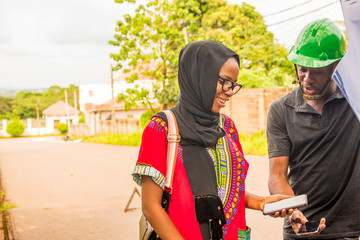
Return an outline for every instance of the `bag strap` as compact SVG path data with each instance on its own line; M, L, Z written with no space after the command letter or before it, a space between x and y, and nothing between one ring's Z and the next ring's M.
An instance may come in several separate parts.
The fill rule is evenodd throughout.
M168 126L168 132L167 139L168 143L167 152L167 157L166 164L167 166L165 182L165 190L172 194L173 182L173 178L175 167L177 157L178 147L180 139L180 137L178 127L175 116L171 110L163 110L167 118Z

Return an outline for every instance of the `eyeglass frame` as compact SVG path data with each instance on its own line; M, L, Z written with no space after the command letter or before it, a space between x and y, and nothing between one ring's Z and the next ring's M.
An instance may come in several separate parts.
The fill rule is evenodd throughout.
M226 92L230 90L231 88L233 91L236 86L240 86L239 90L238 90L232 94L235 94L239 92L243 86L241 84L232 82L230 79L227 79L220 76L217 77L223 81L220 83L222 86L222 91L225 92ZM231 83L232 84L231 87L229 87L226 91L224 90L224 86L227 81Z

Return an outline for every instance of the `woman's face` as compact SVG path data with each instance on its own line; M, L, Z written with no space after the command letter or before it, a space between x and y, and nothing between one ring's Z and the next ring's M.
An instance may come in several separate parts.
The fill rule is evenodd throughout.
M223 80L219 78L218 80L217 87L214 100L213 105L211 109L212 112L217 113L219 112L221 108L225 107L227 101L229 101L231 97L232 97L234 93L232 89L231 88L227 91L225 93L222 89L222 86ZM238 82L237 81L238 76L239 72L239 66L237 62L234 58L229 58L224 64L220 70L219 75L221 77L225 79L229 80L234 83Z

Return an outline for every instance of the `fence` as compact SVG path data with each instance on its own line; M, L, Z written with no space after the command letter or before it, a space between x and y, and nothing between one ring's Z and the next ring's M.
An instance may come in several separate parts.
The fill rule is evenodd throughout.
M137 119L131 119L127 118L125 119L116 119L115 122L115 132L112 131L112 124L111 120L97 120L92 126L84 124L79 124L72 126L71 130L71 134L80 137L96 135L103 134L128 134L136 132L140 130L140 121Z
M25 129L24 133L21 134L21 136L27 136L44 135L53 133L52 131L46 128L45 120L43 119L39 119L39 122L37 119L33 119L27 118L29 119L23 119L19 120L24 124ZM10 121L11 123L11 120L2 119L1 121L0 119L0 137L8 137L10 136L6 131L7 126Z

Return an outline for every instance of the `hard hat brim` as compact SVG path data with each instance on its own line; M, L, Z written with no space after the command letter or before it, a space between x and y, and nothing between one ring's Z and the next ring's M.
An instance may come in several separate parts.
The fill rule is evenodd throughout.
M291 48L289 55L288 53L287 59L294 64L306 67L313 68L320 68L325 67L337 61L341 60L342 57L334 59L322 60L317 59L319 58L314 58L296 54L294 50L292 49Z

